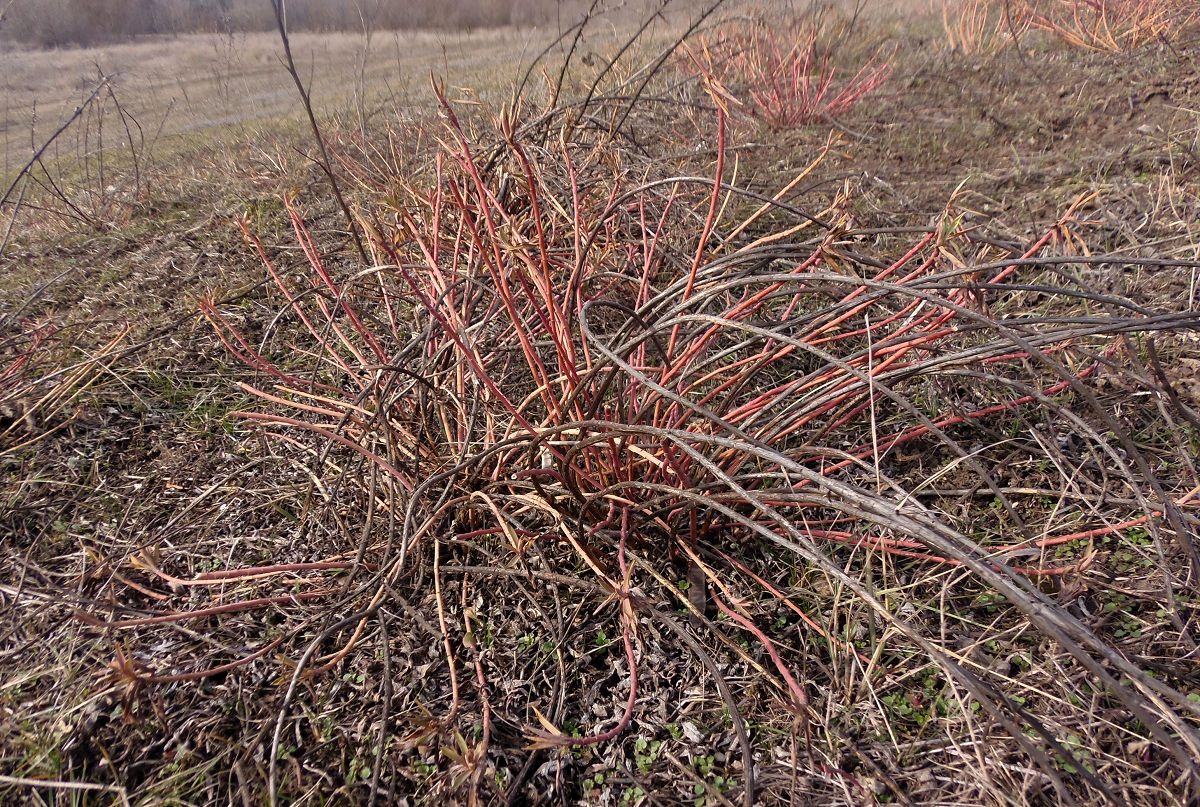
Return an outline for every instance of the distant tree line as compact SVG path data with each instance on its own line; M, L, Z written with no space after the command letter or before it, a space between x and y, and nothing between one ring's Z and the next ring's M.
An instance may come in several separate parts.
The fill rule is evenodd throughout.
M0 37L41 46L87 45L144 35L198 32L237 32L267 30L275 26L270 0L10 0L0 0ZM561 0L287 0L286 7L290 30L362 30L365 23L377 29L430 28L462 29L538 23L552 17Z

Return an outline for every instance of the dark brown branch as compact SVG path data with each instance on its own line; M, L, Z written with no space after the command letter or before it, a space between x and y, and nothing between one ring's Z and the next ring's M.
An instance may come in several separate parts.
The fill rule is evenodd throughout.
M360 257L365 265L370 263L359 229L341 190L340 185L334 173L325 140L315 115L311 100L311 95L301 79L293 57L286 22L286 0L271 0L271 2L284 51L284 65L298 90L320 154L320 158L317 163L329 181L336 199L345 217L349 231Z

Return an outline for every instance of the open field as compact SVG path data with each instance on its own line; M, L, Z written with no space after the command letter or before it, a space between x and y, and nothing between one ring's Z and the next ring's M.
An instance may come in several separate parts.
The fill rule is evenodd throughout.
M30 152L30 143L41 143L70 111L87 97L98 82L98 72L112 76L116 95L149 134L236 138L241 125L296 118L302 113L293 83L281 66L277 33L224 35L197 34L89 48L54 50L12 50L0 52L0 93L4 110L0 130L3 134L4 176L15 170ZM361 95L370 113L378 114L381 108L393 114L416 97L426 104L429 72L455 77L468 86L499 85L497 68L513 73L523 57L529 61L545 43L546 33L504 29L467 33L380 32L372 37L369 49L362 34L295 34L293 47L311 82L313 96L323 113L354 111Z
M0 53L7 188L0 214L0 804L749 804L1194 805L1200 786L1200 25L1185 14L1087 38L1062 17L1004 19L994 4L955 1L947 15L923 1L871 6L755 3L721 9L690 31L695 5L646 23L619 5L552 50L514 101L513 85L554 34L513 30L434 35L297 35L291 41L321 123L314 137L272 36L186 36L85 50ZM114 78L27 173L16 172L96 85L96 66Z

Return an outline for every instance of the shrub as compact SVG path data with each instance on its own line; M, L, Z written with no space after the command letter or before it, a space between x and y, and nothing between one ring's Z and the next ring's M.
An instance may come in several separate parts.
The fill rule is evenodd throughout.
M817 25L771 27L764 23L725 26L717 36L703 38L687 51L692 69L728 88L743 103L750 114L775 128L792 128L845 113L885 81L890 72L889 65L870 59L849 78L840 77L829 53L822 50Z
M1087 49L1117 52L1133 50L1155 41L1173 41L1200 20L1200 9L1193 0L1021 0L1016 5L1032 26L1048 31L1071 45Z
M486 556L526 559L548 545L566 545L619 605L620 630L631 679L625 713L614 725L591 736L568 738L547 721L530 731L539 745L611 740L631 720L637 697L637 614L651 605L631 588L635 565L700 618L708 601L766 650L790 706L802 713L806 695L773 643L744 610L733 579L743 575L793 610L830 643L838 641L742 559L748 546L761 545L831 575L868 603L875 601L836 552L873 552L926 564L964 566L1082 660L1105 651L1089 632L1062 633L1041 594L1020 580L1076 572L1091 561L1087 551L1054 552L1155 517L1152 512L1081 532L1061 530L1063 511L1048 513L1044 524L1030 523L956 434L1029 406L1068 420L1075 417L1060 399L1086 390L1085 381L1112 363L1114 330L1169 327L1165 319L1131 317L994 317L991 307L1058 290L1017 275L1056 260L1047 251L1071 244L1074 206L1045 235L1009 261L970 260L969 230L952 214L891 258L858 254L831 224L773 201L736 220L723 220L720 184L676 177L647 181L610 142L525 141L504 117L499 147L480 151L446 103L447 135L430 185L393 177L385 199L361 215L375 264L341 281L335 277L294 204L288 206L310 278L297 288L247 231L283 298L290 345L263 351L211 302L203 308L228 348L268 382L252 388L266 408L241 414L291 445L305 444L337 489L353 485L390 508L401 530L371 567L390 577L443 546L487 545ZM912 470L898 456L908 449L967 470L996 492L991 526L905 503ZM700 605L661 572L674 557L697 569ZM749 235L780 207L803 220L782 235ZM724 175L725 120L719 115L716 181ZM819 224L828 234L804 243L791 236ZM957 378L960 388L948 397L939 384Z
M1011 6L995 0L943 0L941 8L943 27L949 47L964 54L989 54L998 52L1027 33L1031 23L1027 15L1011 13Z
M1200 8L1191 0L945 0L942 5L943 21L949 46L967 53L994 52L1032 29L1042 30L1075 47L1098 51L1127 52L1157 41L1172 42L1193 29L1200 19Z
M242 31L269 30L275 25L268 0L10 0L0 6L6 12L0 19L0 33L15 40L46 46L89 45L148 34L168 34L201 31ZM289 0L287 6L289 27L293 30L345 30L359 32L368 24L380 29L422 28L463 29L543 22L554 14L558 5L550 0L477 0L449 3L426 0L373 0L369 3L333 2L326 0Z

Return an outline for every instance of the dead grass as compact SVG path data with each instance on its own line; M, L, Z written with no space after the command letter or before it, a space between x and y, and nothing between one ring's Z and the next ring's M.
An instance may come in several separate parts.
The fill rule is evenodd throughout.
M70 405L3 438L0 563L0 793L52 803L83 796L53 782L119 788L134 803L382 802L637 803L1188 804L1196 790L1195 568L1200 343L1196 339L1196 93L1189 52L1155 51L1112 58L1048 47L985 57L933 54L921 43L942 24L934 15L897 37L893 80L843 118L832 147L828 125L777 133L747 123L718 142L713 101L694 84L653 83L625 116L653 45L600 81L586 115L576 105L605 64L576 65L558 112L488 118L498 108L452 89L457 128L419 118L361 133L350 115L330 143L376 254L373 267L358 264L320 176L292 146L304 140L287 128L243 143L189 143L185 159L156 161L151 193L105 231L23 225L10 250L1 311L63 326L63 355L17 369ZM56 367L96 356L129 319L133 330L74 387L54 387ZM890 348L950 312L954 329L891 358ZM220 332L197 317L201 299Z
M88 48L44 50L0 50L0 104L4 109L2 134L4 161L0 176L9 176L30 153L30 142L39 142L95 86L97 69L112 77L117 94L148 136L178 136L194 140L244 139L253 132L242 125L296 118L300 105L287 75L279 70L277 35L268 32L228 36L197 34ZM513 73L522 58L531 58L544 43L545 33L503 28L469 33L380 32L373 37L364 69L360 72L366 47L362 36L344 33L295 34L296 59L313 83L313 95L324 114L351 113L357 108L357 93L371 114L394 114L410 103L429 104L421 95L430 70L456 76L464 84L483 92L504 89L498 74ZM70 155L77 147L73 140L64 141L63 154Z

